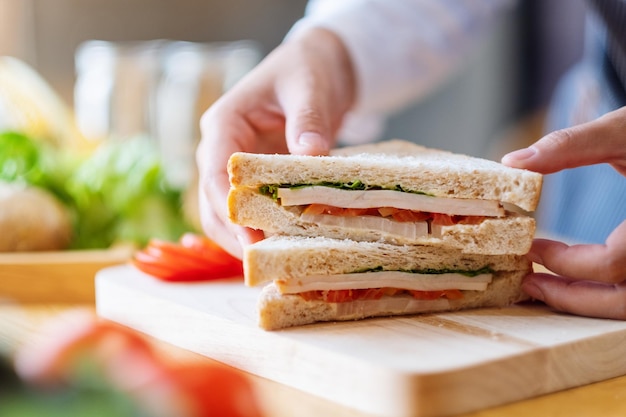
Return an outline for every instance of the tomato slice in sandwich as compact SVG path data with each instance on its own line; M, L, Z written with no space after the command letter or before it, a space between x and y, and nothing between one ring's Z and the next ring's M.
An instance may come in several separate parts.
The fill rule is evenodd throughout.
M298 295L308 301L320 300L333 303L339 303L360 300L373 300L380 299L383 295L391 296L403 293L409 294L414 298L420 300L435 300L441 298L446 298L450 300L463 299L463 293L456 289L427 291L405 290L385 287L383 288L359 289L329 290L327 291L317 290L312 290L300 293Z

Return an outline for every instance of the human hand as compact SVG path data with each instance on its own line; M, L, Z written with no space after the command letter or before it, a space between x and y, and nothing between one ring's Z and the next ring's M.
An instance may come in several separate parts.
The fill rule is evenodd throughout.
M355 94L355 83L350 59L341 41L332 32L322 29L311 29L283 43L270 54L250 73L206 111L201 120L202 139L196 153L200 182L199 194L200 214L204 231L209 237L233 255L242 258L242 245L263 239L263 233L230 224L227 214L228 175L226 170L228 158L235 152L282 153L325 155L333 145L335 135L341 124L344 115L353 103Z
M531 296L561 311L586 316L626 320L626 220L608 236L605 244L579 245L569 246L563 243L544 239L536 239L528 255L532 261L543 265L555 274L534 273L525 278L522 289ZM551 133L529 147L504 155L502 163L514 167L527 169L546 174L569 168L604 163L608 163L626 177L626 106L591 122Z

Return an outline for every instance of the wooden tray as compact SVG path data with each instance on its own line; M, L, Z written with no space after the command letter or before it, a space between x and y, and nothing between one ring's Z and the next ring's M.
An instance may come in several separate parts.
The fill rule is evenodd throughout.
M96 276L96 307L100 315L176 345L226 363L252 373L327 399L370 415L404 417L424 417L447 416L474 411L626 374L626 357L623 346L626 341L626 322L586 318L556 313L538 304L499 309L484 309L453 313L366 320L355 322L319 324L272 332L257 328L255 308L258 289L245 287L240 281L175 284L161 282L128 266L118 266L102 270Z
M78 302L95 302L94 278L97 271L106 267L127 262L130 258L134 248L130 246L121 246L106 250L56 251L52 252L0 253L0 301L69 303Z

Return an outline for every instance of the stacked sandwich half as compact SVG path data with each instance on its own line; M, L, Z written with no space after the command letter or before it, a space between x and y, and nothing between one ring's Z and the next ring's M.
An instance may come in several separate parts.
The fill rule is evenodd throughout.
M259 326L270 330L322 321L333 321L507 305L524 298L520 288L521 279L531 270L531 264L524 256L530 248L535 229L535 220L525 213L533 211L538 203L542 180L541 174L507 167L492 161L426 148L406 141L394 140L375 144L338 149L329 156L308 156L235 153L229 161L231 188L229 196L229 216L233 223L265 231L267 238L244 249L244 272L247 285L265 285L259 299Z

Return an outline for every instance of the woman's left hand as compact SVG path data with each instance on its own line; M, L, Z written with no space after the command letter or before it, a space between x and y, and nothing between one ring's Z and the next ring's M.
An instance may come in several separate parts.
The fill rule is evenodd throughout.
M523 288L529 295L559 310L579 315L626 320L626 220L610 234L604 244L568 245L564 243L545 239L536 239L528 255L533 262L543 265L555 274L534 273L525 278ZM626 177L626 106L591 122L550 133L529 147L505 155L502 159L503 164L547 174L570 168L603 163L609 164Z

